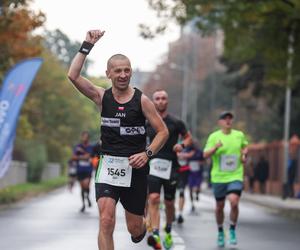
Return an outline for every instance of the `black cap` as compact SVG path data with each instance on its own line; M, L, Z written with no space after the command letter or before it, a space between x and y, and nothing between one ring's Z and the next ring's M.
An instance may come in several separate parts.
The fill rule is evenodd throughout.
M232 118L234 117L233 113L229 111L223 111L219 116L219 120L226 118L228 116Z

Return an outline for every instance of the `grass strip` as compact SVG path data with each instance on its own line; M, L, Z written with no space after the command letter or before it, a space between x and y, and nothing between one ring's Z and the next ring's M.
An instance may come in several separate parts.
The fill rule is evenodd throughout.
M42 181L38 183L24 183L11 186L1 189L0 190L0 204L9 204L20 200L26 198L35 196L39 194L44 193L65 185L67 182L67 178L66 176L62 176L53 179Z

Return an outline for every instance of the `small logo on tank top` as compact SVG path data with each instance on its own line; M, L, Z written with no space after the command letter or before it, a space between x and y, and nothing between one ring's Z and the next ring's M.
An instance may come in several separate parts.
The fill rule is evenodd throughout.
M119 106L118 109L120 111L124 111L125 109L125 107L121 106Z

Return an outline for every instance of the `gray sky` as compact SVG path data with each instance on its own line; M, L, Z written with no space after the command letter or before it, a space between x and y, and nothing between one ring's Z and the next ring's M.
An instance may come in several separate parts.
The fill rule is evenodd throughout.
M90 69L90 73L97 76L105 74L106 64L107 59L113 54L120 53L127 55L131 60L132 65L134 69L138 68L145 71L153 70L168 50L168 43L177 39L179 35L179 28L174 24L166 34L153 40L145 40L138 35L138 24L143 23L155 25L158 21L153 10L148 8L148 4L146 0L72 0L33 0L32 8L36 10L40 10L45 13L47 17L46 28L51 29L57 28L66 34L73 40L83 41L85 37L86 32L91 29L99 29L107 31L99 42L98 42L89 56L94 62Z

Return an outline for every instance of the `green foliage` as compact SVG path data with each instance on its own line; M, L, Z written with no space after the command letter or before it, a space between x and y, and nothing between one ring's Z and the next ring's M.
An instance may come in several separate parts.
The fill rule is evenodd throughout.
M222 30L224 34L224 52L222 60L226 67L229 74L233 74L246 66L248 71L228 81L226 85L231 89L239 102L239 110L242 118L247 119L247 129L251 131L253 138L258 140L263 139L274 140L282 137L284 107L284 95L287 84L287 69L289 36L293 35L294 39L293 47L294 51L292 59L292 80L290 84L293 92L291 133L300 134L299 124L300 118L300 94L298 90L300 82L300 33L300 0L261 0L257 1L225 0L181 0L177 1L157 0L148 0L150 7L154 9L162 20L160 24L165 27L169 23L163 20L176 20L178 24L184 27L184 25L198 27L201 34L210 34L217 30ZM151 29L145 25L141 25L148 34L146 35L141 32L144 37L154 37L155 28L151 34ZM216 99L222 97L217 95ZM256 129L253 124L254 120Z
M16 151L22 151L22 145L17 142L25 140L33 140L47 145L47 153L49 161L65 163L69 157L70 147L77 141L82 130L88 130L93 134L99 135L100 119L99 112L91 101L78 92L68 80L66 70L56 58L48 52L46 50L43 54L44 62L35 80L25 101L22 111L17 132L17 136Z
M25 159L28 165L27 180L30 182L37 183L41 181L42 174L43 170L47 163L47 155L46 146L42 144L35 141L27 141L23 143L24 153Z
M286 70L288 37L293 25L294 29L295 41L299 41L300 37L300 3L296 0L275 0L247 1L233 0L229 1L211 0L185 0L172 2L164 0L148 0L149 4L158 14L164 12L162 19L168 19L172 18L178 21L179 25L188 24L192 20L195 26L199 28L202 33L208 33L218 29L224 30L225 36L225 49L224 58L228 59L231 63L240 64L246 63L254 60L258 58L264 66L265 71L264 80L270 83L285 85L286 79ZM300 54L295 52L293 72L299 72ZM295 42L295 51L300 51L300 43ZM167 23L162 21L162 25L167 25ZM175 11L180 8L181 12Z

